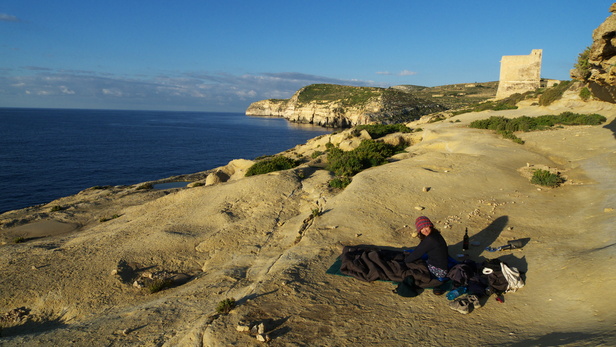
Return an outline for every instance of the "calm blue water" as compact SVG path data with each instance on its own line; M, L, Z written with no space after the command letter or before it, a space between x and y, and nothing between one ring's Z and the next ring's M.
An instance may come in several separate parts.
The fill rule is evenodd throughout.
M249 159L281 152L314 137L331 132L324 128L292 124L283 119L250 117L237 113L91 110L26 109L0 108L0 212L46 203L96 185L127 185L179 175L203 171L227 164L231 160L240 158Z

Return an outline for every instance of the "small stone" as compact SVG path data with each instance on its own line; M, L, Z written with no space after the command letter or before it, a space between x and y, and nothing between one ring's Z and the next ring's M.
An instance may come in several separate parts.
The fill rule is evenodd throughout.
M118 274L118 270L116 269L115 269L111 271L111 275L113 276Z
M31 268L33 270L37 270L37 267L33 265Z
M415 206L415 209L419 211L423 210L426 208L422 206Z
M359 237L363 235L361 233L357 233L356 235L355 233L355 237Z
M511 226L506 229L510 230L513 230L513 227Z
M264 323L260 323L257 327L257 331L259 335L263 335L265 332L265 327Z
M239 324L236 326L236 330L239 332L248 332L250 331L250 327L247 325Z
M127 335L131 332L131 329L127 328L128 329L124 329L122 332L122 334L126 336Z
M271 341L271 338L266 334L258 334L256 337L257 340L261 342L267 342Z
M423 192L428 192L431 188L432 187L423 187Z

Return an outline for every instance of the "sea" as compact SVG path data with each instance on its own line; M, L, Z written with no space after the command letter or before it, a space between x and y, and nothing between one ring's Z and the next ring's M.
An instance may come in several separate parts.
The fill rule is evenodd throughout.
M254 159L260 156L275 154L304 143L309 139L325 134L332 133L333 129L291 123L281 118L259 117L249 117L242 113L148 111L55 109L0 108L0 213L50 202L58 198L75 194L89 187L111 185L129 185L212 169L226 164L233 159Z

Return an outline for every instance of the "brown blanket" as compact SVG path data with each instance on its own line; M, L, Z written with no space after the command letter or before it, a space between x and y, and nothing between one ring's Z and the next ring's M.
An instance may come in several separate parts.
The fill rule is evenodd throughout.
M400 251L379 249L370 247L363 247L345 246L341 256L342 263L340 269L342 273L364 281L384 280L388 281L401 282L408 276L413 276L416 286L423 288L433 287L442 283L431 276L426 264L423 260L419 260L412 263L404 263L404 252Z

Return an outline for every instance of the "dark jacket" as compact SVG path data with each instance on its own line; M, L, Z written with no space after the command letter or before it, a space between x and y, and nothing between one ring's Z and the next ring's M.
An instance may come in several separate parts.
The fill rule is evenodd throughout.
M409 254L405 258L405 263L409 263L422 258L426 253L428 257L427 263L433 266L444 270L448 270L448 251L446 242L438 230L432 230L432 232L422 240L416 248Z

